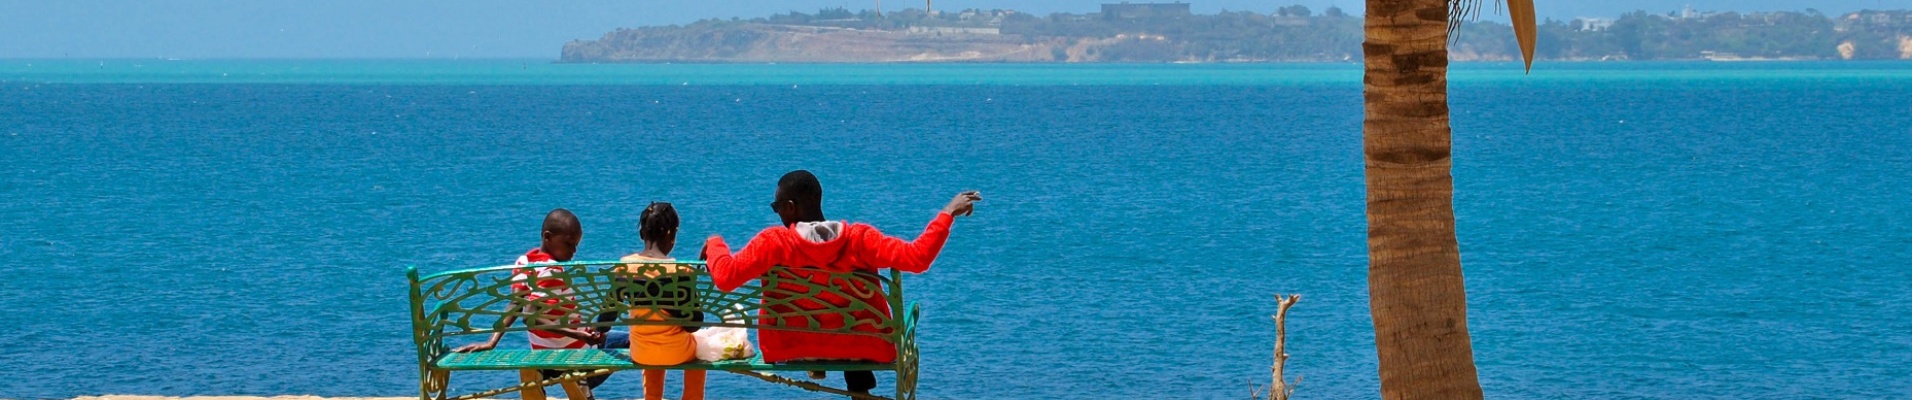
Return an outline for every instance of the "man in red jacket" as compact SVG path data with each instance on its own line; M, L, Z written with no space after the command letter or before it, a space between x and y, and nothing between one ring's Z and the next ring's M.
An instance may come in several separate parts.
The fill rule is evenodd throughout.
M973 214L974 203L982 199L977 191L961 192L939 213L913 242L887 236L868 224L826 220L821 209L822 188L816 177L808 171L798 170L786 174L780 179L771 208L781 217L783 225L765 229L752 238L745 247L734 255L720 236L709 237L701 253L718 289L729 291L766 274L772 266L811 267L817 270L795 269L783 279L802 279L817 285L831 284L825 272L877 271L886 267L919 274L929 268L947 240L954 216ZM875 336L810 333L763 329L757 333L764 361L772 363L799 360L857 360L892 363L896 357L895 345ZM842 299L824 294L818 299L841 306L852 300L867 304L887 317L891 310L879 290L844 288L843 293L866 293L858 299ZM877 384L871 371L845 371L846 386L851 392L866 393ZM836 315L817 318L826 330L842 328L845 321ZM852 312L855 321L876 320L868 311ZM857 330L880 331L874 326L866 324L850 327ZM792 318L783 324L796 325L804 323L802 318ZM811 308L798 301L797 307ZM765 325L779 322L764 320Z

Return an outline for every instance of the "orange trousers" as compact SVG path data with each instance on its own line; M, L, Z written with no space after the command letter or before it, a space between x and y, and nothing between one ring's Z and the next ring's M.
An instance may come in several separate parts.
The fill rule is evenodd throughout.
M684 387L681 400L702 400L704 396L705 379L707 370L685 370L684 375ZM645 369L644 374L644 400L663 400L665 370L655 369Z

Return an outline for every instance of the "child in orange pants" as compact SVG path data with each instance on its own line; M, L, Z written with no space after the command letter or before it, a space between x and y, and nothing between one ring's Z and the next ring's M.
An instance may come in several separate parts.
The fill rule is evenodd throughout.
M658 306L652 309L632 309L629 320L663 321L669 319L702 320L702 312L697 310L693 275L679 275L683 270L670 263L665 271L645 271L647 276L635 277L634 287L645 288L644 293L634 297L634 304ZM630 325L631 359L638 364L664 366L681 364L695 360L696 348L695 328L669 325ZM670 203L658 202L648 206L640 216L640 237L646 246L642 252L624 257L620 261L635 263L675 261L669 255L673 247L679 222L676 212ZM685 370L682 400L703 400L706 370ZM660 369L644 369L644 399L649 400L662 400L665 371Z

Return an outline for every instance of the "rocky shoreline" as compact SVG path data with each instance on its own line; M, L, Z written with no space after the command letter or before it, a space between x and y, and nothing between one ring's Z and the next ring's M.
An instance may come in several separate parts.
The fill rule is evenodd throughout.
M813 15L795 12L748 20L707 20L685 25L617 29L594 40L573 40L562 47L559 63L940 63L1100 63L1344 62L1359 59L1363 20L1334 11L1312 16L1305 8L1268 14L1242 12L1129 19L1099 14L1055 14L1039 17L1008 10L978 10L933 14L912 10L881 15L868 11L857 13L838 8ZM1825 16L1811 12L1651 14L1637 11L1614 19L1596 18L1549 22L1538 27L1544 39L1536 57L1550 61L1709 60L1713 61L1794 60L1912 60L1912 10L1867 11L1841 16ZM1489 21L1461 25L1450 48L1451 61L1512 61L1519 52L1506 25Z

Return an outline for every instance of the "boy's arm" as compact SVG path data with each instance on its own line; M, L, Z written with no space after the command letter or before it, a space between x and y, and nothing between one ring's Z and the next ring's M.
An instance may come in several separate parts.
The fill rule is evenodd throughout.
M563 327L552 327L544 330L554 332L595 345L603 342L605 334L594 331ZM501 330L492 333L486 342L469 344L450 350L459 353L486 351L494 349L502 339L505 332ZM507 327L516 322L518 313L521 312L527 314L543 312L528 304L520 302L514 300L512 309L501 317L497 326L502 327Z
M763 275L768 269L784 259L783 255L789 251L781 243L774 240L772 231L778 228L769 228L752 238L741 251L735 254L731 253L726 243L718 235L708 238L700 255L706 260L706 266L712 277L713 284L720 290L731 291L744 284Z
M490 336L486 342L468 344L450 350L456 353L461 353L483 351L487 351L495 348L502 339L504 332L502 327L508 327L517 320L517 312L524 309L520 302L513 300L511 308L500 319L496 329ZM526 312L530 312L530 310L523 310Z
M563 327L551 327L543 330L555 332L568 337L582 341L588 344L595 345L603 343L604 339L604 334L593 330L583 330L575 328Z
M538 327L534 329L557 333L561 335L582 341L588 344L595 345L602 343L604 339L604 334L589 327L580 327L552 326L548 327ZM543 314L561 306L536 306L528 302L524 308L526 315L536 312L536 313ZM580 317L578 309L566 309L563 318L568 321L573 317ZM526 319L527 328L532 328L536 319Z

